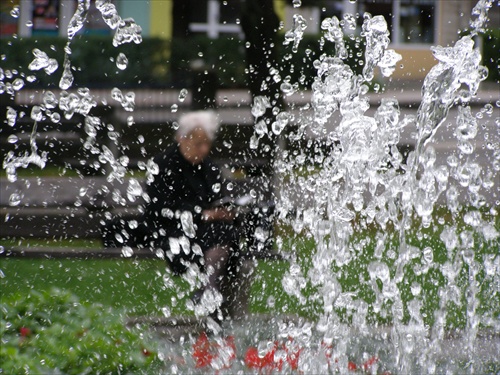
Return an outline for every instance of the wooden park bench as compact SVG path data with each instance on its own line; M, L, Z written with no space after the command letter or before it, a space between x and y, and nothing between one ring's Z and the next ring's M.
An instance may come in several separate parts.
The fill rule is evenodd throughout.
M173 129L170 123L176 116L163 106L155 108L141 108L134 113L135 119L134 126L123 125L125 113L108 108L95 108L104 124L114 124L113 131L120 130L120 139L112 151L126 155L136 177L128 176L121 181L108 181L109 169L93 170L92 166L98 155L92 155L82 148L86 135L82 126L83 118L76 115L70 120L63 120L63 124L52 124L46 120L38 124L37 137L40 152L46 150L49 156L48 164L78 171L78 175L50 177L20 177L14 182L8 181L4 173L0 180L0 213L3 221L0 227L0 239L84 239L101 245L103 225L112 218L118 217L128 222L142 219L144 200L140 194L128 194L129 184L137 182L145 192L145 176L136 168L171 143ZM213 159L219 164L225 178L231 182L231 189L226 191L226 195L234 198L249 193L256 199L252 208L257 215L268 215L269 204L273 199L272 185L268 178L270 162L260 155L247 153L249 137L253 134L253 127L227 123L222 126L213 148ZM255 236L255 226L246 224L246 232L242 230L242 242L237 254L239 258L237 272L233 272L227 284L237 290L227 290L228 314L234 317L247 313L249 287L253 270L257 260L284 260L283 256L272 249L272 232L270 227L269 239L257 246L253 246L255 241L262 241L261 236ZM94 248L54 247L3 246L0 256L105 258L122 257L154 258L158 255L150 248L134 248L125 252L120 248L107 248L98 246ZM14 127L0 133L0 141L6 150L13 147L7 140L14 133L20 140L30 134L30 118L22 120ZM113 148L107 136L110 128L102 126L95 141ZM30 107L11 103L19 111L23 110L28 113ZM142 113L149 111L155 115L151 118ZM23 152L22 147L17 147L16 154ZM164 139L164 143L160 144L157 139ZM163 118L164 123L159 123L158 118ZM117 129L117 124L122 124L122 129Z

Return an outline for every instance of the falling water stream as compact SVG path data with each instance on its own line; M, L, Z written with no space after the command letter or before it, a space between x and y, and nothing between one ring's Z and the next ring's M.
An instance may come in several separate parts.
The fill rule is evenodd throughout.
M345 61L351 52L344 43L344 29L355 28L355 17L347 15L341 22L335 16L322 21L322 43L335 43L335 54L321 56L313 63L317 73L312 86L312 101L296 112L281 111L273 124L257 123L250 147L258 147L258 140L270 133L282 136L290 123L295 127L286 134L290 143L299 142L311 134L322 137L323 143L295 152L279 148L274 168L281 188L277 206L277 220L315 242L315 252L306 263L294 255L281 284L286 292L305 306L314 299L317 320L289 320L279 315L267 321L231 323L227 328L235 337L238 350L254 345L261 359L273 350L274 362L283 365L267 368L272 371L322 374L353 371L352 358L358 358L358 370L373 373L479 373L500 371L498 358L500 323L498 315L499 255L498 203L485 202L481 191L494 188L494 181L498 182L500 153L496 150L489 165L479 165L472 157L479 124L470 104L488 73L482 65L475 38L484 31L492 1L480 0L472 12L469 34L461 37L452 47L431 47L437 63L430 71L423 84L421 103L415 116L401 114L397 98L383 99L372 117L368 116L370 89L379 69L382 77L390 77L402 57L389 47L389 33L384 17L365 14L359 40L365 43L363 73L357 75ZM84 24L90 3L79 0L77 9L69 24L59 98L49 91L44 92L42 105L33 107L30 118L34 121L30 154L16 155L12 152L6 155L3 166L10 181L16 181L16 169L31 164L44 168L48 155L38 152L36 144L36 124L46 115L57 121L57 106L68 120L77 112L85 117L85 148L110 167L108 181L123 179L127 166L127 157L117 158L107 146L95 144L96 130L102 125L100 118L88 115L96 103L89 89L82 88L76 93L67 93L73 82L71 70L71 40ZM132 19L123 20L109 1L101 0L96 5L109 27L115 31L114 46L130 42L141 43L140 28ZM456 149L446 160L438 160L433 143L452 107L458 108L455 127ZM199 372L224 369L229 363L230 371L249 371L242 362L232 358L231 350L220 344L219 360ZM291 53L296 53L308 23L299 15L295 15L293 28L285 34L285 44L292 44ZM33 50L34 59L28 69L54 74L58 64L41 50ZM490 288L497 311L480 309L478 295L480 288ZM111 96L132 114L134 107L134 93L124 94L115 87ZM415 132L415 148L406 155L398 147L403 131ZM465 323L461 329L450 332L446 323L458 310L465 310ZM192 343L165 345L165 352L185 357ZM261 97L255 100L252 113L257 119L269 105L269 98ZM133 179L128 191L132 198L142 195L141 186ZM368 259L368 268L351 275L359 258ZM284 96L293 94L297 86L285 81L281 87ZM434 227L440 244L426 242ZM126 55L116 59L119 70L127 67ZM9 125L14 126L18 114L12 111L7 114ZM305 175L294 174L305 164L312 166ZM175 363L168 372L190 372ZM491 116L494 109L490 103L481 113ZM435 219L438 210L446 211L446 219ZM287 359L290 352L298 354L293 365ZM4 92L12 93L18 89L9 83ZM297 196L310 196L314 199L297 201ZM155 166L149 163L145 168L155 174ZM278 237L277 248L282 249L284 240ZM284 344L278 351L275 345L276 339ZM494 132L500 129L498 117ZM314 289L314 297L306 296Z

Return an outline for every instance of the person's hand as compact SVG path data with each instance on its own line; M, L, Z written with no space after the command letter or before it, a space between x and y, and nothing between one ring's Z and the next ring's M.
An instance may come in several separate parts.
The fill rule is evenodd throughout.
M217 208L203 210L202 215L202 220L206 222L217 221L231 221L235 218L235 213L233 211L223 207L219 207Z

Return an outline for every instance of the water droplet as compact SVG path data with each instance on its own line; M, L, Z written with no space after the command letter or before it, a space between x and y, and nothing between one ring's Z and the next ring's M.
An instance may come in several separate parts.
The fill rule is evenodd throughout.
M178 105L176 104L172 104L171 107L171 111L172 113L176 113L178 110Z
M307 21L302 15L298 14L294 14L292 18L293 22L292 28L285 33L285 39L283 43L285 45L292 43L292 53L297 53L299 44L303 37L305 31L307 27Z
M167 208L163 208L161 211L161 216L164 217L171 219L174 217L174 213L171 209Z
M18 206L21 202L22 196L18 193L12 193L9 198L9 205L12 206Z
M16 124L17 118L18 115L16 110L15 109L11 107L7 107L7 111L6 115L7 117L7 121L8 125L12 127Z
M46 91L43 95L43 102L46 108L47 108L51 109L56 107L58 102L58 100L55 94L51 91Z
M128 246L124 246L122 249L122 253L123 257L124 257L128 258L133 256L134 252L132 248Z
M12 86L15 91L17 91L21 90L24 86L24 80L20 78L16 78L12 83Z
M256 118L263 116L268 108L271 108L271 106L268 98L264 96L257 96L254 98L254 102L251 111L252 115Z
M494 110L494 108L492 104L491 103L487 103L486 105L485 103L484 109L486 114L488 115L492 115Z
M33 106L30 117L35 121L41 121L43 118L43 114L42 110L40 106Z
M180 90L179 96L178 98L180 102L184 102L184 101L186 98L188 94L188 90L184 88Z
M422 289L420 284L416 282L413 282L411 286L411 291L413 295L413 296L417 296L421 294L421 291Z
M69 58L66 58L64 62L64 66L63 73L59 82L59 87L63 90L67 90L72 86L74 79L74 77L71 71L71 64Z
M59 123L61 120L61 115L59 113L55 112L50 115L51 122L52 121L54 123Z
M250 139L249 147L254 150L258 148L259 140L259 138L254 135L252 135Z
M128 64L128 60L125 54L120 52L117 57L116 60L116 65L120 70L124 70L127 68Z
M464 216L464 222L469 225L473 227L478 227L482 224L482 220L480 212L476 211L470 211L472 212L467 212Z
M58 64L57 60L53 58L49 58L47 66L44 69L45 72L49 75L50 75L55 72L58 68L59 65Z
M170 317L171 313L171 311L169 307L165 306L161 308L161 309L163 316L167 318Z
M431 264L433 261L433 252L432 248L428 247L426 247L423 251L422 256L423 254L423 261L428 264Z
M9 135L7 139L8 143L13 144L17 142L18 142L18 138L17 135L13 134Z
M10 15L14 18L19 18L20 14L20 9L19 5L15 5L11 11L10 10Z
M180 218L183 231L186 236L190 238L194 238L196 236L196 232L194 226L192 213L188 211L183 211Z
M143 190L141 184L134 178L129 179L129 184L127 188L127 197L129 201L134 202L137 198L138 197L142 196L143 192Z
M287 96L289 96L293 94L294 93L294 89L293 85L288 82L283 82L280 86L281 91Z
M28 69L33 70L39 70L47 67L49 63L49 59L46 53L42 51L37 48L34 48L32 52L35 58L30 64L29 63Z

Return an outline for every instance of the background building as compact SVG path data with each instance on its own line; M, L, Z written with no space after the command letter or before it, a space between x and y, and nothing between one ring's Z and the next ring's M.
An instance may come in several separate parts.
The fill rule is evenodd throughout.
M341 19L347 14L357 14L358 32L362 21L362 15L366 12L384 15L391 31L392 47L403 56L403 69L397 69L394 78L422 79L435 63L429 48L432 45L450 45L458 39L459 31L467 28L475 0L302 0L300 8L293 8L291 0L273 0L275 12L283 23L283 32L291 27L293 13L301 13L308 21L307 33L319 33L321 20L334 15ZM122 19L132 17L142 28L142 37L156 37L167 39L174 37L204 34L213 39L226 35L232 35L244 39L239 20L244 0L110 0L116 7ZM0 36L4 37L16 34L21 37L45 35L56 35L65 36L67 27L77 5L77 0L3 0L0 4ZM108 34L112 32L103 21L93 1L83 32L91 34ZM500 29L500 7L495 3L490 11L489 28Z

